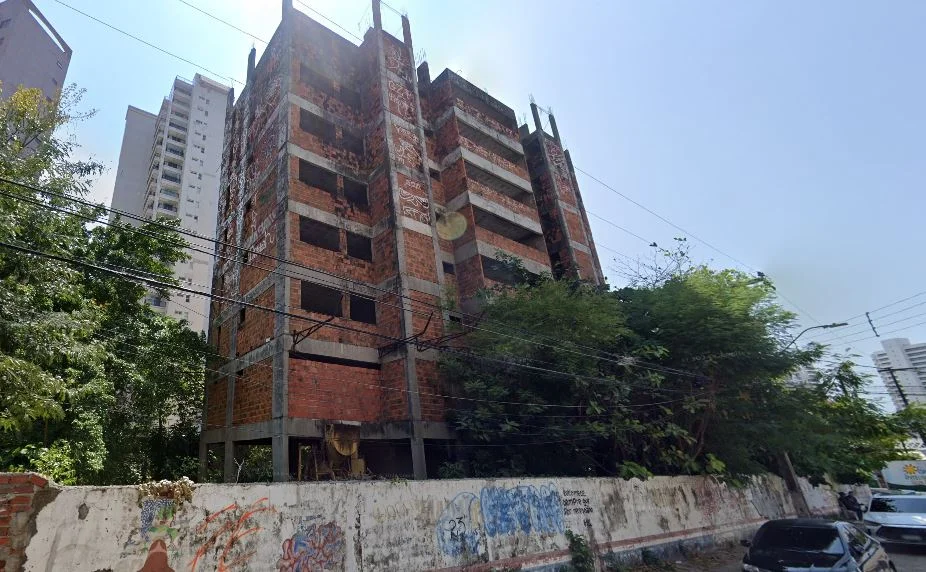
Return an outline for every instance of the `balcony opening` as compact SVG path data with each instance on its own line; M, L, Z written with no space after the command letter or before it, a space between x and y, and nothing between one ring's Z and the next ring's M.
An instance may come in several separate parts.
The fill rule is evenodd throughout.
M479 227L524 245L542 251L546 250L543 235L518 225L510 221L478 207L474 207L473 210L475 220L475 224Z
M336 98L340 100L349 107L355 110L360 110L360 93L342 86L336 86L334 81L304 64L300 64L299 82L312 87L325 95Z
M358 157L362 157L364 152L363 138L355 136L347 132L342 132L342 140L341 147L345 150L352 153Z
M477 129L462 121L457 121L457 125L461 136L471 141L480 147L491 153L517 165L519 164L523 157L521 153L513 149L502 143L496 138Z
M373 299L354 294L350 294L350 319L356 321L372 324L376 324L376 307Z
M311 113L304 109L300 109L300 129L317 137L323 142L327 144L335 144L336 140L336 130L335 125L316 115Z
M534 198L531 192L513 184L467 161L466 166L466 174L468 178L494 191L505 195L520 203L530 206L535 206Z
M483 273L486 278L510 286L516 286L523 283L523 277L501 262L485 256L480 256L483 269Z
M315 312L337 317L343 316L342 307L342 293L337 290L310 282L301 281L301 306L303 310L310 312Z
M301 241L310 244L336 252L340 252L340 232L338 228L300 215L300 222L299 229Z
M370 238L349 232L347 232L347 252L350 257L371 262L372 260L372 242Z
M337 174L300 159L299 162L299 180L308 185L329 193L335 198L337 195Z
M444 274L455 275L455 268L454 264L446 262L442 262L443 270Z
M345 197L353 206L362 210L366 210L369 206L368 192L367 185L354 181L350 179L344 178L344 191Z

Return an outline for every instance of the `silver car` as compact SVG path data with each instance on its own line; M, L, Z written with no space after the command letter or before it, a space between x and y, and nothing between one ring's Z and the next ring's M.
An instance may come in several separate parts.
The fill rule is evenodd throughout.
M864 516L864 525L869 534L883 543L926 545L926 495L910 494L879 494L874 496Z

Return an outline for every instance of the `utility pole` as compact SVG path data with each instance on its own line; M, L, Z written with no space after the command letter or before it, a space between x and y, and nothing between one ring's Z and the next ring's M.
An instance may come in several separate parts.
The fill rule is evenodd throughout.
M894 384L905 407L909 407L909 401L901 385L897 379L894 368L889 367L889 368L878 370L881 371L887 371L889 374Z

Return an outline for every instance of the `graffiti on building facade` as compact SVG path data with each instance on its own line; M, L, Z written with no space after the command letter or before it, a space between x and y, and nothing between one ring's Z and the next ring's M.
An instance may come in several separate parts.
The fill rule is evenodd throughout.
M400 190L400 202L403 216L407 216L425 224L430 224L430 204L428 200L422 196L426 192L423 186L420 182L409 179L403 185L409 189L404 188Z

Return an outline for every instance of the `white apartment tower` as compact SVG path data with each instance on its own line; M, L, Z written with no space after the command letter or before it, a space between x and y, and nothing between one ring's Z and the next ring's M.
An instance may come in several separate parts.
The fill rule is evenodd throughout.
M909 403L926 403L926 343L913 344L906 338L893 338L882 340L883 351L876 352L871 355L873 361L897 409L903 409L905 405L896 385L901 387Z
M4 96L10 96L19 85L30 88L40 88L48 99L54 98L63 85L72 54L72 50L55 30L31 0L0 0L0 78Z
M156 116L130 106L126 116L126 125L112 202L113 208L127 211L149 219L166 218L179 219L181 228L212 239L215 235L226 108L232 96L231 89L196 73L192 81L176 77L169 96L163 100L160 111ZM174 293L168 301L153 295L147 299L153 307L175 318L187 320L194 331L205 331L208 323L209 299L203 296ZM209 291L212 277L214 242L194 239L186 236L187 241L210 254L189 250L190 261L178 264L174 273L184 286L198 290Z

